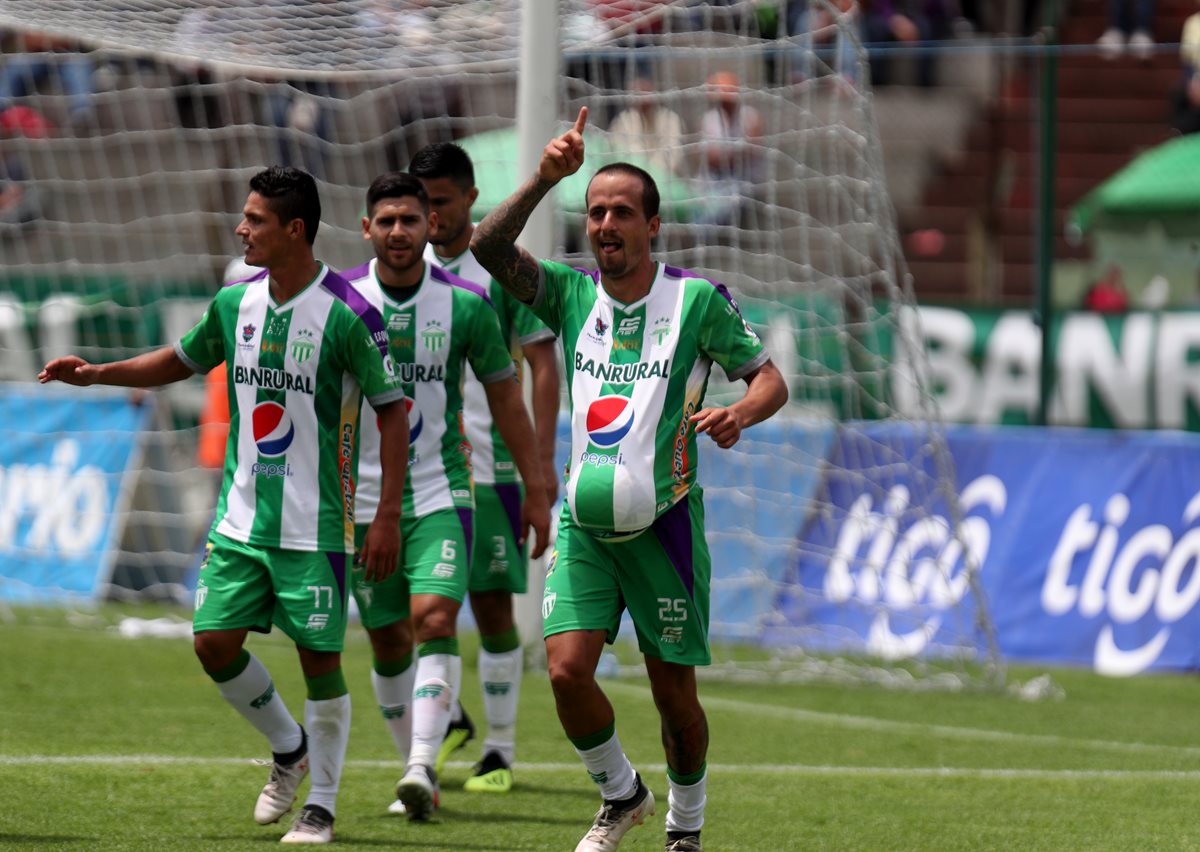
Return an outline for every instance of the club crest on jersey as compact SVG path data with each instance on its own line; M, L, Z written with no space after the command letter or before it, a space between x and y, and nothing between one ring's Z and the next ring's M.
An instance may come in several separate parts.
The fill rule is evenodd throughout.
M658 346L662 346L671 332L671 319L668 317L661 317L656 319L649 333L655 338L655 340Z
M634 419L634 409L629 398L617 395L606 395L594 400L588 408L586 418L586 427L590 441L598 447L611 447L619 443L631 430Z
M440 350L445 343L447 335L446 331L442 328L440 323L436 320L431 320L420 334L422 340L426 348L431 352L436 352Z
M243 341L249 343L254 336L257 329L255 325L251 323L243 326L241 332Z
M260 455L272 457L284 454L294 439L295 427L285 408L278 403L269 401L258 404L253 411L252 418L253 436Z
M293 360L298 364L303 363L311 357L315 350L316 346L314 339L314 333L307 328L298 330L296 338L290 343L290 350Z

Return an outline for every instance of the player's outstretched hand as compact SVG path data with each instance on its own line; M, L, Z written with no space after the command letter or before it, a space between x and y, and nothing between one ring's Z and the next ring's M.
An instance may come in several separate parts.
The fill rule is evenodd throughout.
M77 356L66 356L49 361L38 375L38 381L43 384L53 381L59 381L78 386L91 386L97 379L97 368Z
M537 174L544 179L555 183L579 170L584 161L584 149L583 132L587 121L588 109L585 105L580 110L574 126L562 135L551 140L544 149Z
M400 557L401 543L399 525L393 521L387 521L378 516L369 526L357 561L365 567L364 577L367 581L377 583L386 579L395 571Z
M523 537L521 543L524 544L528 537L528 531L532 526L536 543L530 552L530 557L535 559L541 556L547 548L549 540L550 512L550 504L546 501L547 492L543 489L527 488L526 497L522 506L522 523Z
M704 409L691 416L690 422L695 425L697 434L707 432L720 448L727 449L733 446L740 439L741 425L735 413L728 408L718 407Z

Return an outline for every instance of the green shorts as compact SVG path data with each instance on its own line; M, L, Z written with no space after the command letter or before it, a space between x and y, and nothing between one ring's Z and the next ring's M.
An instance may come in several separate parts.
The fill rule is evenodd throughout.
M524 487L516 483L501 483L490 485L475 484L476 507L474 520L475 532L469 590L473 592L506 591L516 594L525 593L528 585L528 569L524 547L519 544L521 529L521 505L524 495Z
M312 552L272 548L242 543L213 532L208 539L195 594L194 631L247 629L268 634L273 622L299 646L316 651L341 652L346 629L348 555L341 552Z
M704 535L704 515L701 489L694 487L686 497L658 518L644 533L630 540L611 542L596 538L578 527L564 504L556 541L556 548L548 563L542 609L545 636L572 630L607 630L610 644L616 637L623 609L629 609L641 653L682 665L708 665L711 661L707 635L709 611L711 563Z
M434 594L449 598L461 603L465 595L468 580L472 519L471 509L451 509L435 510L421 518L402 517L400 524L402 547L398 569L387 579L379 583L367 582L363 577L366 568L356 563L353 567L351 585L364 627L370 630L410 618L411 613L410 596L416 594ZM360 549L369 524L358 524L355 529L356 551Z

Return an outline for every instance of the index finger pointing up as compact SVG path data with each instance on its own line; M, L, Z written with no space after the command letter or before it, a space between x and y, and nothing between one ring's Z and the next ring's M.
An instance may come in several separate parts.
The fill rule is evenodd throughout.
M587 106L583 106L580 110L573 129L577 132L582 135L587 121L588 110Z

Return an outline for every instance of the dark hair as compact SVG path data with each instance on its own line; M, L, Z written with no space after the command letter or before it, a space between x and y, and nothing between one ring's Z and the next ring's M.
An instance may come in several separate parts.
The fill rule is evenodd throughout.
M428 179L449 178L461 189L465 191L470 189L476 184L472 161L466 151L456 144L448 142L437 142L425 146L414 156L409 166L409 173L419 178Z
M660 201L660 195L656 183L651 175L643 169L630 163L622 162L616 162L604 166L597 171L589 181L585 197L585 201L590 188L591 182L599 175L612 172L617 172L627 174L639 178L642 184L642 200L644 214L647 220L659 215Z
M374 208L379 201L389 198L414 197L418 200L425 214L428 215L430 208L428 196L421 181L408 172L385 172L374 179L367 191L366 198L366 210L368 218L373 216Z
M310 174L293 167L272 166L254 175L249 182L250 190L265 198L267 207L286 225L297 218L304 224L306 240L310 246L314 243L321 217L321 205L315 180Z

